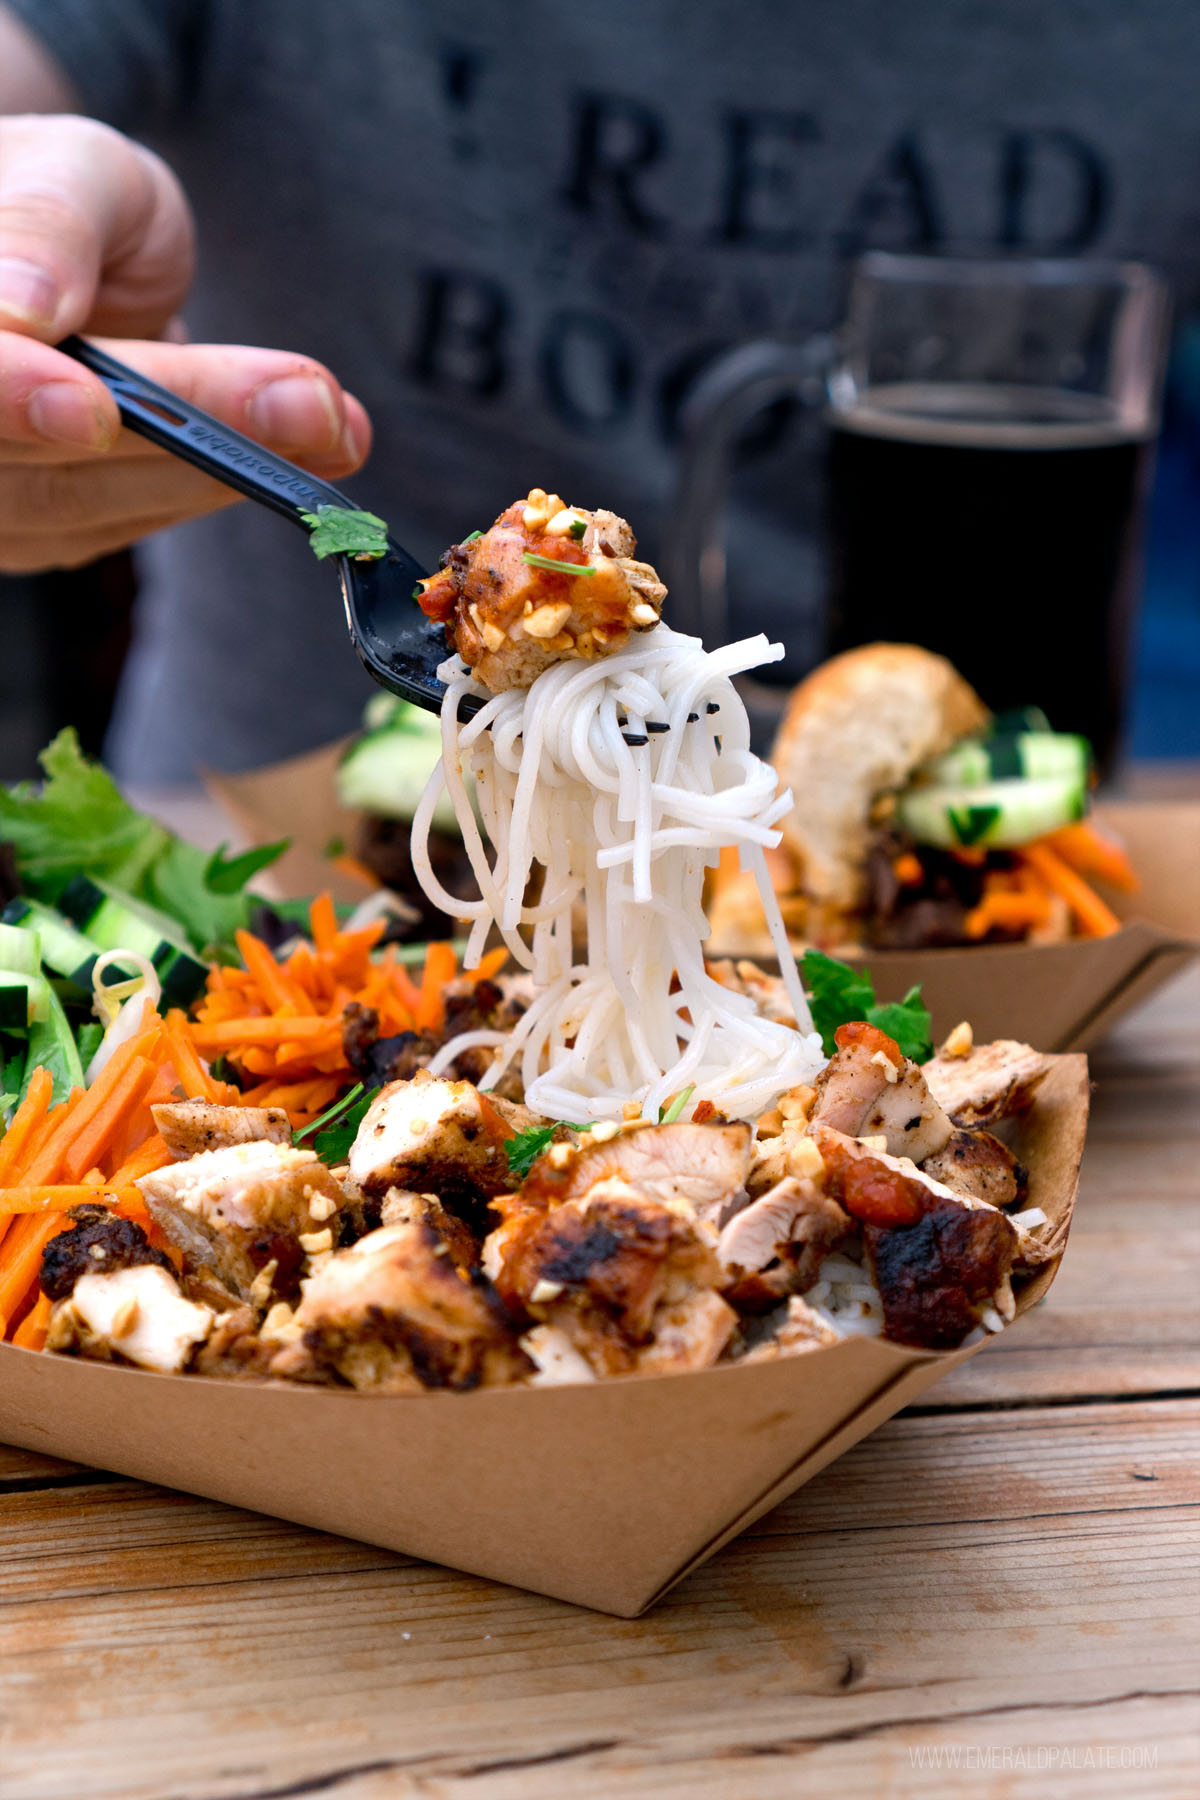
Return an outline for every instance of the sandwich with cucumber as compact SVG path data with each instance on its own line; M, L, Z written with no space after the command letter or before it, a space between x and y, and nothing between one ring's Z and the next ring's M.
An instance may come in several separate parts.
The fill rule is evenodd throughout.
M1137 884L1124 852L1088 818L1093 777L1089 744L1079 735L1054 731L1038 708L994 715L946 659L914 645L876 643L845 652L814 671L792 694L774 743L772 760L794 801L782 823L783 843L769 858L791 936L824 948L854 944L905 949L1104 935L1120 927L1108 898ZM711 914L714 945L754 953L756 906L746 877L729 866L718 873Z

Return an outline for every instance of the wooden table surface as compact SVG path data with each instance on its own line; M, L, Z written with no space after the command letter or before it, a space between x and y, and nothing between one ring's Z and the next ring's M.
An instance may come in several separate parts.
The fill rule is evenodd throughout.
M800 1794L961 1796L1196 1795L1200 1787L1200 971L1192 972L1122 1028L1094 1059L1095 1113L1069 1255L1046 1304L780 1507L638 1621L619 1621L254 1515L20 1451L0 1449L0 1793L4 1800L282 1800L286 1796L433 1796L440 1800L526 1800L643 1795L767 1800Z

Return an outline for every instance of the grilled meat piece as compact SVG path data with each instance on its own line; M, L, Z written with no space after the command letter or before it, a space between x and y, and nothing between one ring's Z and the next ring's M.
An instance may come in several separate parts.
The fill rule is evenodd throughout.
M624 1373L643 1366L643 1354L651 1351L649 1366L700 1367L716 1359L736 1322L736 1316L715 1292L722 1276L719 1263L683 1208L647 1198L612 1174L583 1197L548 1206L528 1204L523 1195L499 1203L506 1216L495 1280L501 1294L536 1320L559 1328L597 1374Z
M592 1132L577 1147L555 1146L535 1163L520 1192L525 1204L552 1206L590 1195L598 1184L616 1178L640 1198L668 1206L681 1204L698 1218L713 1221L726 1205L740 1198L750 1165L751 1129L746 1123L716 1125L681 1121L669 1125L637 1127L598 1141Z
M993 1135L983 1130L969 1131L956 1127L946 1146L920 1164L922 1171L956 1193L968 1195L1002 1208L1015 1205L1024 1198L1028 1173L1009 1148Z
M191 1372L205 1377L238 1380L261 1380L267 1378L273 1357L278 1353L278 1343L260 1335L258 1314L251 1306L239 1306L218 1316L208 1337L196 1353Z
M281 1108L256 1108L219 1105L200 1100L154 1104L151 1111L161 1136L176 1160L186 1159L203 1152L225 1148L235 1144L262 1141L291 1144L292 1128L286 1111Z
M413 909L412 923L391 923L384 941L415 942L445 933L445 915L423 892L413 869L411 858L411 820L366 813L360 821L354 844L355 854L388 890L402 897ZM436 828L429 831L428 844L431 864L437 880L452 894L469 892L473 878L469 858L459 837Z
M973 1127L989 1125L1026 1107L1051 1065L1051 1058L1024 1044L1007 1039L974 1046L966 1055L947 1054L944 1050L924 1065L922 1071L935 1098L958 1126Z
M984 1309L1006 1293L1016 1239L1005 1216L993 1209L964 1207L955 1196L937 1197L915 1225L896 1229L864 1226L864 1249L882 1299L886 1336L896 1342L934 1350L953 1350L979 1322Z
M743 1360L749 1362L773 1360L782 1354L796 1354L838 1343L840 1339L837 1330L801 1297L794 1294L788 1299L786 1312L770 1336L747 1352Z
M1015 1266L1032 1266L1049 1254L1042 1245L987 1202L953 1192L910 1163L872 1150L824 1125L813 1129L826 1169L825 1186L862 1225L864 1248L882 1299L886 1335L895 1341L932 1349L952 1349L980 1322L985 1307L993 1307L1005 1317L1012 1317L1010 1273Z
M344 1195L335 1179L313 1151L260 1141L204 1152L143 1177L138 1183L151 1214L171 1243L183 1253L186 1267L210 1272L240 1301L261 1306L294 1296L306 1258L331 1245Z
M180 1373L189 1363L195 1349L209 1334L215 1317L211 1309L185 1300L172 1273L156 1262L141 1262L104 1273L85 1273L76 1280L68 1296L58 1302L51 1313L46 1340L47 1350L107 1361L119 1360L164 1373Z
M891 1037L865 1022L843 1024L835 1033L836 1053L817 1079L812 1119L854 1137L886 1135L888 1153L920 1162L944 1148L954 1129L943 1108L929 1090L922 1068L903 1055Z
M636 541L627 523L608 512L564 507L558 496L536 489L503 512L487 532L446 552L442 569L424 582L419 601L427 615L445 625L448 640L478 681L495 693L528 685L546 668L563 659L589 659L624 649L632 634L654 628L667 590L652 567L634 560ZM543 560L534 566L524 560L529 553ZM548 560L562 569L541 566Z
M275 1353L271 1374L302 1380L325 1379L332 1373L359 1389L402 1394L428 1388L465 1389L520 1381L534 1368L520 1348L510 1319L487 1278L458 1270L443 1238L424 1219L384 1227L330 1258L308 1281L292 1325L296 1340Z
M155 1264L174 1276L173 1265L163 1252L153 1247L139 1224L114 1215L107 1207L83 1205L71 1209L68 1215L76 1223L50 1240L43 1252L39 1280L42 1291L54 1302L66 1299L83 1275L110 1274L120 1269Z
M468 1272L479 1264L480 1246L464 1221L445 1208L437 1195L414 1193L410 1191L393 1188L388 1190L380 1205L380 1225L389 1226L423 1221L433 1229L445 1245L456 1267Z
M850 1218L838 1203L822 1194L813 1181L788 1178L733 1216L723 1227L717 1247L718 1258L727 1272L726 1297L740 1310L756 1312L768 1310L788 1295L802 1292L816 1282L822 1259L855 1229Z
M453 1196L464 1193L490 1197L512 1185L504 1142L540 1121L525 1107L481 1093L470 1083L430 1076L423 1068L410 1080L390 1083L375 1099L364 1118L350 1152L349 1174L366 1194L381 1194L392 1186Z
M431 1034L408 1031L382 1038L378 1036L379 1018L375 1010L352 1000L343 1012L343 1047L348 1061L361 1082L369 1089L383 1086L393 1081L410 1079L431 1060L438 1047L438 1041Z

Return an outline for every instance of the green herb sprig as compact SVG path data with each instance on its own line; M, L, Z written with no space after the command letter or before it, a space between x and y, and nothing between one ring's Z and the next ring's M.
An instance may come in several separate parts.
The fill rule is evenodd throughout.
M346 1159L367 1111L380 1090L377 1086L369 1090L360 1082L306 1126L294 1133L292 1142L299 1147L308 1136L315 1134L312 1147L325 1163L336 1164Z
M332 555L345 555L361 560L379 560L387 554L388 527L385 521L371 512L323 504L313 512L302 512L301 517L310 530L310 547L317 558L322 560Z
M531 1127L504 1141L504 1148L508 1161L510 1174L517 1180L524 1180L534 1163L549 1146L560 1126L580 1133L592 1130L591 1123L579 1124L568 1121L557 1121L541 1127Z
M676 1122L680 1117L695 1091L694 1083L679 1092L672 1100L668 1106L659 1110L659 1124L668 1124Z
M832 1056L836 1050L835 1033L840 1025L853 1021L865 1021L893 1038L904 1055L921 1064L932 1056L931 1014L922 1002L920 985L911 987L900 1002L877 1004L870 974L815 950L806 951L801 965L804 984L809 996L814 1025L821 1036L825 1054Z
M526 551L522 553L522 559L527 565L555 573L583 577L593 577L598 571L593 565L580 565Z

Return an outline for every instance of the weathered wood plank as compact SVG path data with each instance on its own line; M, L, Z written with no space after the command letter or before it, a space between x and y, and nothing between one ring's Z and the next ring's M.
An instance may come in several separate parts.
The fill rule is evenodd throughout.
M1181 1574L1200 1547L1200 1489L1194 1452L1200 1402L1105 1406L896 1420L740 1539L643 1621L617 1621L131 1482L97 1492L20 1493L0 1501L7 1549L0 1570L0 1688L5 1694L4 1800L112 1795L124 1800L225 1800L286 1790L533 1800L563 1794L794 1795L800 1780L856 1779L870 1793L910 1777L909 1751L946 1746L1157 1745L1164 1794L1182 1790L1188 1696L1197 1683L1195 1590ZM961 1793L961 1772L922 1773L921 1794ZM1119 1767L1086 1791L1115 1794Z

